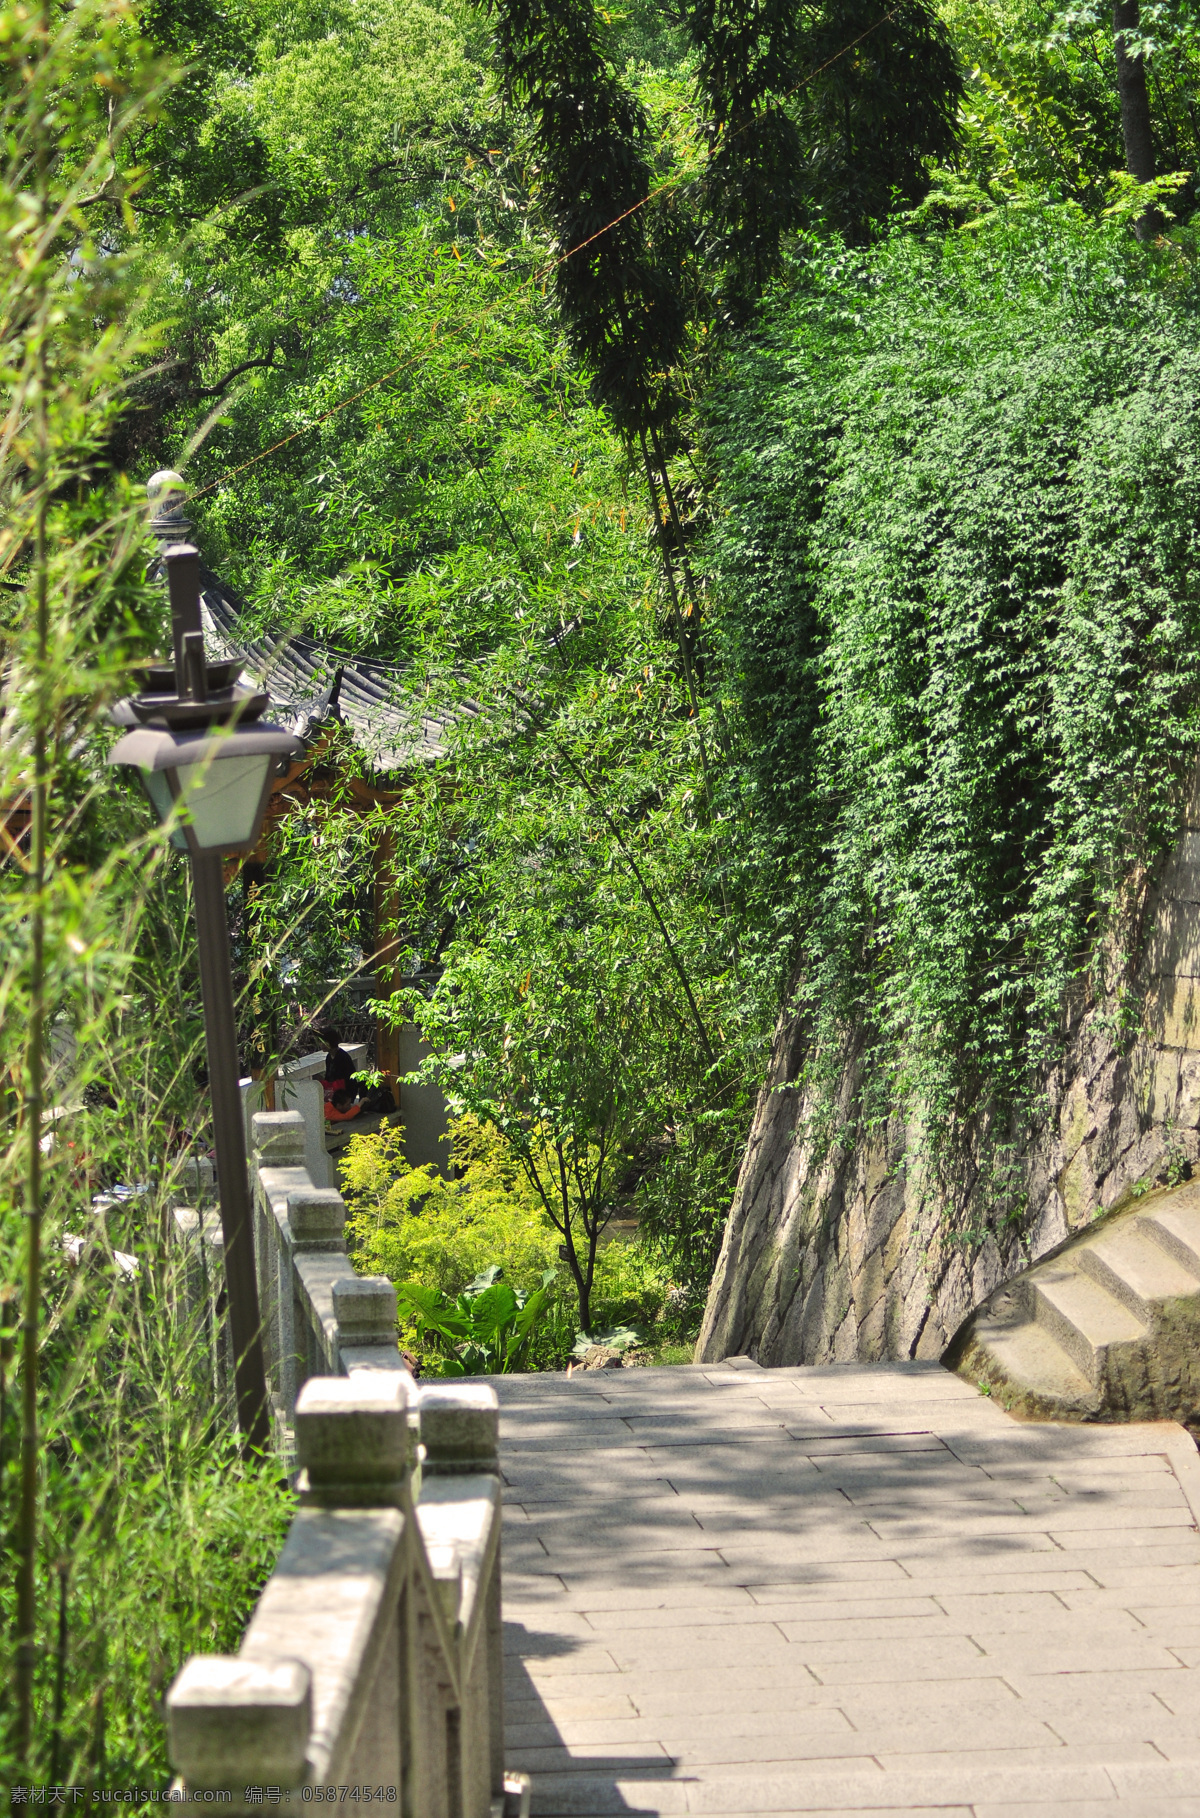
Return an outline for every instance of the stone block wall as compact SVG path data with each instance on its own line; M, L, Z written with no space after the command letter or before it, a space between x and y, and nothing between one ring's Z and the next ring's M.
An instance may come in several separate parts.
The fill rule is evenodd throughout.
M920 1117L890 1121L866 1139L818 1153L804 1138L812 1104L785 1084L802 1065L803 1032L793 1020L781 1025L754 1120L696 1353L702 1362L745 1353L768 1365L939 1357L966 1316L1006 1279L1130 1196L1135 1187L1184 1175L1200 1158L1200 776L1190 784L1180 839L1156 878L1131 885L1136 970L1127 979L1137 1011L1133 1031L1115 1032L1115 997L1076 1009L1061 1062L1046 1080L1040 1115L1027 1128L1010 1131L1016 1163L1002 1207L993 1177L976 1169L968 1152L957 1184L937 1184L925 1166ZM838 1102L848 1113L861 1083L861 1061L852 1042L845 1056Z

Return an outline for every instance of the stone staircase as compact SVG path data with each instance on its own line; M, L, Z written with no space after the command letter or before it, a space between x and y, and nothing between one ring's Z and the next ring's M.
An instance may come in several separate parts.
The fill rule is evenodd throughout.
M993 1392L1012 1413L1038 1419L1103 1420L1173 1419L1192 1426L1200 1425L1200 1181L1157 1192L1076 1236L1054 1254L1003 1285L967 1320L944 1359L970 1382Z

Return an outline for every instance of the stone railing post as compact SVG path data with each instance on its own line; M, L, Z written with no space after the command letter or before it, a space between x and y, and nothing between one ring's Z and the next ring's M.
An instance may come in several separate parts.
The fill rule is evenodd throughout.
M214 1202L216 1196L215 1187L215 1172L212 1160L206 1155L188 1155L183 1158L180 1170L179 1191L185 1204L198 1209Z
M290 1234L290 1248L288 1252L287 1313L289 1324L288 1374L284 1394L289 1413L294 1408L302 1386L309 1377L325 1375L333 1362L324 1355L310 1319L296 1262L299 1257L345 1258L345 1206L340 1194L332 1187L316 1187L310 1183L289 1189L286 1196L286 1227Z
M302 1506L345 1508L367 1506L402 1506L409 1464L408 1388L411 1380L406 1373L362 1372L354 1376L313 1379L304 1386L296 1406L297 1454L300 1466L297 1488Z
M425 1449L425 1472L430 1476L456 1476L481 1473L498 1474L499 1412L497 1392L486 1383L457 1382L453 1386L434 1383L423 1384L420 1391L421 1438Z
M223 1790L222 1809L248 1813L261 1807L267 1787L296 1809L307 1785L402 1789L402 1634L408 1564L409 1379L404 1373L362 1372L353 1377L312 1379L300 1392L295 1419L301 1506L236 1657L193 1657L175 1680L166 1698L170 1755L188 1790Z
M171 1687L167 1701L168 1747L171 1761L181 1773L190 1792L230 1794L220 1809L249 1810L246 1796L252 1789L292 1791L304 1783L312 1720L311 1673L301 1660L251 1660L240 1657L195 1656L188 1662Z
M332 1292L333 1306L338 1332L338 1344L341 1361L348 1374L365 1368L376 1369L380 1367L385 1349L397 1362L397 1297L395 1287L385 1276L366 1277L354 1276L334 1282Z
M290 1111L259 1111L254 1114L252 1122L252 1135L254 1159L257 1167L304 1167L305 1154L304 1123L299 1113Z
M270 1196L263 1191L264 1177L285 1179L303 1169L303 1125L294 1113L257 1111L251 1120L252 1198L263 1324L263 1346L277 1423L277 1443L282 1456L286 1452L288 1423L295 1391L293 1366L294 1336L292 1321L291 1262L272 1210Z
M450 1385L429 1384L420 1389L420 1426L424 1454L422 1492L418 1515L433 1573L459 1608L460 1686L461 1708L460 1737L465 1804L481 1804L485 1788L491 1800L505 1797L504 1756L503 1647L498 1519L492 1544L482 1554L462 1547L454 1539L458 1508L475 1496L493 1494L499 1515L499 1412L497 1395L489 1384L463 1382Z
M398 1818L494 1818L508 1793L528 1812L528 1788L503 1772L499 1551L500 1515L496 1396L487 1384L434 1384L419 1394L404 1371L362 1368L352 1375L312 1379L301 1389L295 1416L300 1509L236 1658L190 1660L167 1695L171 1757L190 1789L227 1793L226 1808L247 1814L274 1794L292 1804L325 1800L324 1788L394 1788ZM427 1430L427 1475L414 1502L410 1416L415 1408Z
M228 1322L222 1311L224 1283L224 1246L219 1212L213 1208L200 1209L176 1203L171 1214L175 1239L182 1246L184 1259L184 1291L188 1310L203 1332L209 1358L214 1406L225 1411L231 1411L232 1351Z
M310 1186L289 1190L286 1199L288 1220L295 1250L311 1253L345 1253L345 1205L340 1193L335 1188Z

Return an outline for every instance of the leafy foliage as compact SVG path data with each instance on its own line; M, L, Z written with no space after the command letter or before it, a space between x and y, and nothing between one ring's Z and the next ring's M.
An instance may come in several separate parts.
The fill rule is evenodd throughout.
M671 414L671 395L662 380L682 351L687 323L678 268L687 241L672 235L670 211L642 208L651 187L647 114L608 63L599 15L589 0L498 0L494 7L498 56L512 95L530 111L538 151L545 207L557 239L554 282L574 349L591 373L594 395L607 406L618 433L632 436Z
M158 344L129 258L121 249L142 182L135 142L153 126L172 72L156 62L127 6L91 0L72 7L8 7L0 19L3 107L0 262L0 575L0 1377L0 1674L6 1687L0 1777L6 1784L161 1784L168 1771L159 1699L187 1649L232 1643L276 1547L289 1504L271 1472L241 1466L214 1420L212 1351L182 1306L181 1268L167 1253L167 1200L182 1153L204 1128L194 1077L198 1015L186 933L187 897L142 806L106 777L104 708L157 641L163 608L143 577L142 502L111 462L129 376Z
M403 1133L398 1125L350 1139L341 1168L342 1189L348 1208L348 1238L356 1266L364 1273L382 1273L396 1283L414 1281L453 1300L492 1265L499 1266L506 1282L522 1292L532 1291L556 1260L557 1238L520 1168L497 1132L468 1115L452 1120L449 1175L430 1166L409 1169L403 1159Z
M738 675L752 754L745 787L765 828L761 856L788 908L811 1069L837 1066L849 1031L863 1044L867 1116L920 1102L940 1129L995 1095L1018 1101L1056 1045L1064 1001L1104 951L1095 939L1117 911L1124 881L1163 849L1176 826L1175 777L1200 744L1195 687L1200 456L1194 409L1200 357L1192 266L1173 254L1143 256L1128 238L1064 210L924 242L902 237L865 258L808 247L789 297L733 366L712 418L727 510L712 554L724 597L728 656Z
M434 1334L448 1347L435 1373L446 1376L509 1373L518 1367L539 1322L548 1311L548 1298L557 1271L548 1268L539 1287L530 1296L499 1279L502 1270L494 1264L473 1281L453 1300L436 1289L410 1282L396 1284L400 1314L414 1314L419 1338Z
M478 1369L563 1367L580 1325L573 1281L560 1263L559 1238L518 1159L494 1126L467 1113L451 1122L452 1178L430 1167L409 1168L403 1158L403 1132L395 1126L352 1138L341 1165L342 1190L350 1212L347 1230L355 1265L362 1273L383 1273L398 1286L405 1344L429 1367L439 1369L447 1354L439 1333L459 1359ZM652 1243L616 1238L598 1245L590 1307L594 1328L632 1323L659 1343L694 1330L698 1315L695 1292L677 1286L669 1263ZM538 1298L528 1331L507 1365L495 1338L437 1324L443 1313L471 1323L507 1306L502 1297L477 1308L471 1296L497 1282L514 1292L517 1312ZM475 1347L469 1358L461 1348L467 1341ZM465 1295L473 1308L459 1306Z
M1098 215L1125 163L1113 34L1113 8L1092 1L1058 8L1044 0L1004 0L986 7L975 0L949 0L943 11L967 75L961 118L961 152L952 180L948 171L934 187L957 213L969 216L1005 202L1031 209L1070 198ZM1181 173L1186 177L1181 215L1195 207L1194 174L1200 161L1195 100L1200 69L1194 21L1189 7L1149 0L1140 9L1140 30L1129 49L1145 52L1155 163L1160 174Z
M165 1194L114 1203L102 1214L88 1205L88 1185L163 1160L153 1126L142 1122L127 1092L107 1143L93 1122L86 1139L78 1119L70 1131L75 1155L87 1141L91 1180L58 1181L47 1231L45 1310L48 1333L41 1355L42 1516L37 1572L39 1611L33 1757L22 1771L7 1733L0 1754L0 1776L10 1782L157 1786L170 1777L161 1707L166 1688L191 1652L235 1652L249 1612L278 1555L294 1503L274 1467L243 1464L225 1410L213 1404L214 1354L210 1336L188 1311L183 1257L167 1253ZM11 1377L2 1424L3 1533L10 1558L18 1452ZM0 1663L12 1685L13 1575L0 1573ZM63 1237L74 1229L89 1239L80 1262L72 1267ZM11 1209L4 1207L4 1276L13 1265ZM132 1279L114 1260L117 1250L137 1263Z
M427 1071L455 1105L498 1128L564 1243L585 1326L596 1250L626 1179L651 1196L654 1168L641 1163L675 1147L675 1128L695 1129L698 1111L713 1117L704 1134L728 1169L744 1125L747 1097L727 1080L712 1076L714 1013L733 1021L745 987L721 912L704 913L712 899L711 834L697 793L691 729L673 713L673 688L642 622L643 649L650 658L623 717L640 735L622 746L610 705L614 678L601 666L561 694L554 721L506 743L507 764L497 766L492 739L505 736L498 712L455 752L460 800L435 787L408 802L420 839L406 839L400 920L413 942L406 968L415 973L434 943L441 975L431 993L404 993L435 1053ZM739 1032L750 1047L762 1041L762 1011Z
M798 6L791 0L693 0L686 13L695 48L697 79L708 106L710 151L700 187L706 213L705 244L708 255L729 269L733 297L744 306L778 270L782 237L807 219L862 238L886 218L898 200L916 203L927 187L926 161L951 156L957 143L956 110L963 90L955 50L940 17L918 0L880 11L857 0L826 0L823 5Z

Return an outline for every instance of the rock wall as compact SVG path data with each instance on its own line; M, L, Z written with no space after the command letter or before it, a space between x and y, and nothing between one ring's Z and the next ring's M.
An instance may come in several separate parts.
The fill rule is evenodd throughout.
M1005 1222L993 1179L977 1171L968 1150L957 1186L936 1185L923 1163L919 1123L894 1119L868 1139L817 1153L804 1134L811 1107L798 1091L782 1086L801 1066L803 1033L794 1023L781 1026L753 1124L695 1356L703 1362L741 1353L775 1365L939 1357L964 1319L1002 1283L1127 1197L1137 1186L1181 1178L1200 1160L1200 776L1192 782L1180 840L1156 881L1140 886L1132 913L1139 962L1132 986L1141 1016L1133 1035L1113 1036L1112 1002L1082 1006L1071 1020L1062 1064L1046 1079L1042 1112L1030 1129L1013 1132L1016 1171L1005 1200L1020 1216ZM852 1049L845 1058L839 1098L843 1111L852 1107L861 1076L861 1061Z

